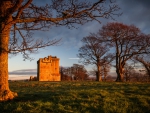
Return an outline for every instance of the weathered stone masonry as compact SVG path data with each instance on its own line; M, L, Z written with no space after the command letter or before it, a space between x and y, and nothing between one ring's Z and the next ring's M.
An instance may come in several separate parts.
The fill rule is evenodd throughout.
M47 56L49 57L41 58L37 61L37 77L38 81L60 81L61 79L60 73L59 70L59 58L51 56Z

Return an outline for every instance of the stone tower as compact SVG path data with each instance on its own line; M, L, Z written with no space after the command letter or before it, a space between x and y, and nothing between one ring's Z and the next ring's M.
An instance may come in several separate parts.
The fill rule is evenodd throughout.
M59 70L59 58L51 56L46 57L48 58L44 57L46 58L40 58L37 62L37 77L38 81L60 81L61 79L61 78Z

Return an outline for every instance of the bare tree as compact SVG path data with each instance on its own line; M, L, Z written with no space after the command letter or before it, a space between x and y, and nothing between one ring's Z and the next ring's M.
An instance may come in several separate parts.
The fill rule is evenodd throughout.
M47 3L45 6L39 6L35 5L33 0L1 0L0 3L0 71L0 101L11 99L18 95L17 94L10 91L8 81L8 53L16 54L20 51L22 53L24 58L29 58L28 55L36 51L40 48L42 48L48 46L54 45L60 41L58 40L51 40L45 41L42 39L38 39L32 38L32 34L31 31L38 30L43 30L48 29L52 26L59 26L63 25L69 27L71 27L74 23L79 24L83 24L90 21L95 20L99 21L100 22L99 18L112 18L113 15L119 15L114 13L119 9L117 5L116 5L110 0L110 6L105 8L103 4L107 1L105 0L99 0L95 3L91 2L74 0L51 0L48 5ZM10 32L14 36L10 37Z
M107 43L108 43L113 47L114 47L115 52L116 56L115 54L116 60L115 58L116 64L116 69L117 77L116 81L124 81L124 67L127 61L129 60L136 55L141 54L146 54L150 52L150 39L149 35L146 35L142 33L141 32L139 29L132 25L125 25L121 23L108 23L108 24L103 26L101 30L99 30L99 33L100 37L103 37L103 40Z
M97 81L102 81L102 66L107 63L108 59L110 56L111 55L106 55L106 54L109 50L107 46L108 45L106 45L98 40L96 36L94 34L90 34L92 35L85 37L81 40L83 43L83 45L80 49L79 47L79 52L78 57L80 58L80 62L81 62L85 65L89 65L89 64L93 65L94 64L97 68L96 75Z
M133 66L126 63L124 67L124 73L126 81L130 81L131 78L135 72L135 70Z
M66 67L62 67L61 65L60 69L61 79L63 81L70 81L71 80L70 71L69 69L71 68Z
M88 78L88 74L86 69L85 69L84 65L74 64L73 65L71 68L72 70L72 75L74 76L74 80L82 80L82 81L87 79Z
M76 64L72 64L74 65L70 67L61 67L61 70L62 80L86 80L88 76L88 75L87 71L83 65Z
M108 75L109 70L110 72L110 64L109 63L105 63L102 67L102 74L104 78L104 80L105 82Z

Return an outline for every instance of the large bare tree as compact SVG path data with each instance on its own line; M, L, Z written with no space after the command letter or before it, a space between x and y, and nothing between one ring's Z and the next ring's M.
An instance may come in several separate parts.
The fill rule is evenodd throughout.
M135 56L139 54L146 54L150 52L150 39L149 35L146 35L142 33L141 32L138 28L132 25L127 25L120 23L109 23L105 25L104 25L100 31L99 29L99 33L100 37L103 37L103 39L105 42L110 44L114 49L116 56L115 54L116 60L115 58L116 64L116 69L117 77L116 81L123 81L124 77L124 67L127 61L128 61Z
M89 36L85 37L81 40L83 43L83 45L80 49L79 47L79 52L78 57L80 58L80 62L81 62L85 65L89 65L89 64L93 65L93 64L95 65L97 69L96 74L96 80L98 81L102 81L102 66L106 65L107 62L108 64L108 59L112 57L109 57L112 55L108 54L110 55L107 54L106 56L106 54L109 50L108 46L104 43L99 41L99 39L95 36L97 35L92 34Z
M38 48L42 48L48 46L54 45L59 41L57 40L49 40L44 42L43 39L37 39L32 37L31 31L36 30L43 30L48 29L52 26L67 25L65 26L71 27L74 23L79 24L83 24L90 21L95 20L99 21L100 22L99 18L112 18L113 15L117 15L114 13L119 9L117 5L116 5L110 0L109 7L105 7L104 2L105 4L106 0L97 0L96 2L92 2L75 0L52 0L48 2L50 3L43 6L39 6L35 5L36 1L30 0L0 0L0 101L11 99L13 99L16 95L17 97L17 93L10 91L8 81L8 53L10 53L15 54L19 52L23 53L24 59L28 58L28 54L33 53L31 52L37 51ZM10 33L12 34L10 38Z

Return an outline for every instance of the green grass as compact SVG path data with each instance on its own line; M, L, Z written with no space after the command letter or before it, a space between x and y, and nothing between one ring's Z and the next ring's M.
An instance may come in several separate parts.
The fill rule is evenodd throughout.
M109 82L111 83L103 82L104 83L96 82L10 82L10 89L15 92L17 92L19 96L13 100L4 102L0 102L0 113L54 113L150 113L150 84L148 83L123 83Z

